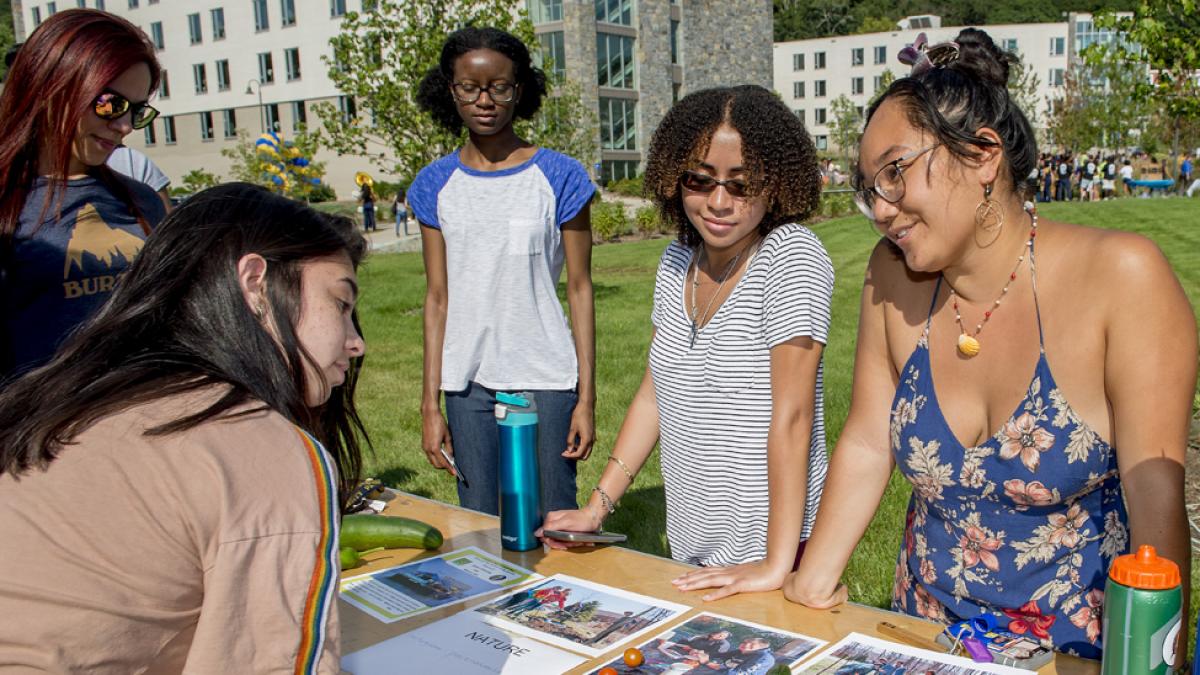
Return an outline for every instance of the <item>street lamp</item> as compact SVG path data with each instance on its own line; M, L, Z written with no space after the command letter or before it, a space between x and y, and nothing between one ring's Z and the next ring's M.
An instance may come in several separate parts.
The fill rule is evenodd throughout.
M250 96L256 92L252 85L256 85L258 98L258 102L260 117L260 133L265 133L265 114L263 104L261 89L261 82L257 79L252 79L248 82L245 93Z

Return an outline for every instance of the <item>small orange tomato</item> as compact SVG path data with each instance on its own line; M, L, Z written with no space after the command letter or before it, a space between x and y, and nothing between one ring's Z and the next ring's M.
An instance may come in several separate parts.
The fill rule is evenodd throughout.
M619 675L617 670L611 666L603 668L599 671L598 671L597 675Z
M624 651L623 657L624 663L631 668L639 668L644 662L644 655L638 648L630 648Z

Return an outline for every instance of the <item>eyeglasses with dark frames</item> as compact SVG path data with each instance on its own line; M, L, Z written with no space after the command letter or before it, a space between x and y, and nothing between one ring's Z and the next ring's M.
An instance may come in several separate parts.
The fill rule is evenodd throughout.
M905 194L905 183L903 177L903 171L913 164L921 155L935 149L938 145L937 143L909 152L886 164L877 171L870 185L856 190L854 194L854 201L864 216L870 220L874 220L873 210L876 196L891 204L899 202Z
M460 102L469 104L478 101L483 92L487 92L492 101L499 103L507 103L512 101L515 97L517 86L513 84L502 82L494 83L484 86L470 82L457 82L452 85L452 90L455 98Z
M134 103L119 93L105 89L95 100L93 104L93 111L100 118L109 121L117 120L127 113L131 113L131 124L134 129L141 129L146 127L158 116L159 112L145 101L138 103Z
M711 193L718 187L724 187L730 196L736 198L744 198L748 196L749 185L746 181L737 179L719 180L709 175L689 170L684 172L680 179L681 186L689 190L704 193Z

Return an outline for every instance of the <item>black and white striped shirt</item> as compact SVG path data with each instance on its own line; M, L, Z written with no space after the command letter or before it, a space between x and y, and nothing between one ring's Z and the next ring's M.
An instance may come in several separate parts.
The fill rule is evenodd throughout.
M667 505L667 533L673 559L707 566L735 564L765 558L769 506L767 466L767 439L772 413L770 348L801 335L823 344L827 343L834 276L831 261L816 235L803 225L792 224L779 227L767 236L734 289L690 346L691 324L683 298L693 251L675 241L663 254L657 272L652 320L657 331L649 352L660 422L660 450ZM819 366L816 381L814 420L809 454L808 481L802 539L809 538L827 471L823 411L823 374Z

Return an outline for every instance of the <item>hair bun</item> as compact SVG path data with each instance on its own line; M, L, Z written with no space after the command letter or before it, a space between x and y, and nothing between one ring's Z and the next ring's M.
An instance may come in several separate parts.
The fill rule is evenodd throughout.
M955 39L960 49L959 59L948 66L966 76L977 78L987 83L1001 87L1007 87L1011 67L1018 64L1019 60L1013 53L1001 50L987 33L975 28L964 28Z

